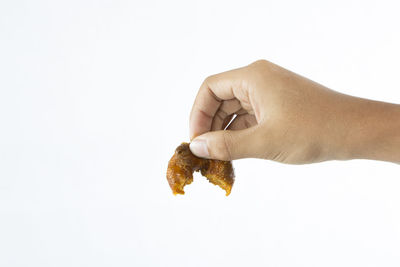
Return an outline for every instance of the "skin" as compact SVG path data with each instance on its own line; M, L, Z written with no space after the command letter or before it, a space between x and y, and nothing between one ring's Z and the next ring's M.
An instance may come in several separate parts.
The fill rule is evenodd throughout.
M199 157L223 160L231 160L243 158L261 158L291 164L302 164L333 160L370 159L400 163L400 106L393 104L355 97L336 92L308 79L265 60L259 60L247 66L210 76L202 84L194 102L190 116L190 150ZM236 119L224 130L234 114L238 114Z

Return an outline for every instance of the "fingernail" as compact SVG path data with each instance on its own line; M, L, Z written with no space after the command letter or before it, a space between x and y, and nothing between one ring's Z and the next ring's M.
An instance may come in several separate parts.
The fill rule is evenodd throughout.
M209 154L206 140L202 139L194 139L190 144L190 149L192 152L194 154L199 157L205 158L209 158Z

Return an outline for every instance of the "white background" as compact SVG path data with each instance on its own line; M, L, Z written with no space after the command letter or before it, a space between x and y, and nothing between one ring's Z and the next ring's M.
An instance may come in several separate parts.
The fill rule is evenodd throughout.
M400 104L399 64L400 60L400 7L393 1L109 1L0 1L0 266L325 266L400 266L400 168L397 164L360 160L293 166L253 159L234 161L237 179L230 197L198 175L183 196L173 196L165 177L167 163L178 143L188 140L188 117L197 90L206 76L248 64L257 59L264 58L344 93Z

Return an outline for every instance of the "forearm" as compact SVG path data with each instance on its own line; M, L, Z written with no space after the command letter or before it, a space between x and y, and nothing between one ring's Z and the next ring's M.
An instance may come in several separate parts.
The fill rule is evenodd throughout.
M342 125L344 133L341 145L342 153L338 158L341 159L367 159L387 161L400 163L400 105L351 97L344 102L348 102L344 106L341 116L343 116L345 123Z

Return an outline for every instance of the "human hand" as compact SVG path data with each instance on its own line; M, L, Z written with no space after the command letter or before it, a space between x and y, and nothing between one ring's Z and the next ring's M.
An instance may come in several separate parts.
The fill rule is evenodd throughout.
M260 60L244 67L210 76L201 85L193 106L190 117L190 137L192 141L190 147L193 153L200 157L228 160L250 157L268 159L285 163L300 164L336 159L368 158L392 161L400 161L400 138L393 138L393 131L399 137L400 123L389 123L393 117L400 118L400 110L398 105L363 99L341 94L265 60ZM238 115L225 131L223 130L234 114Z

